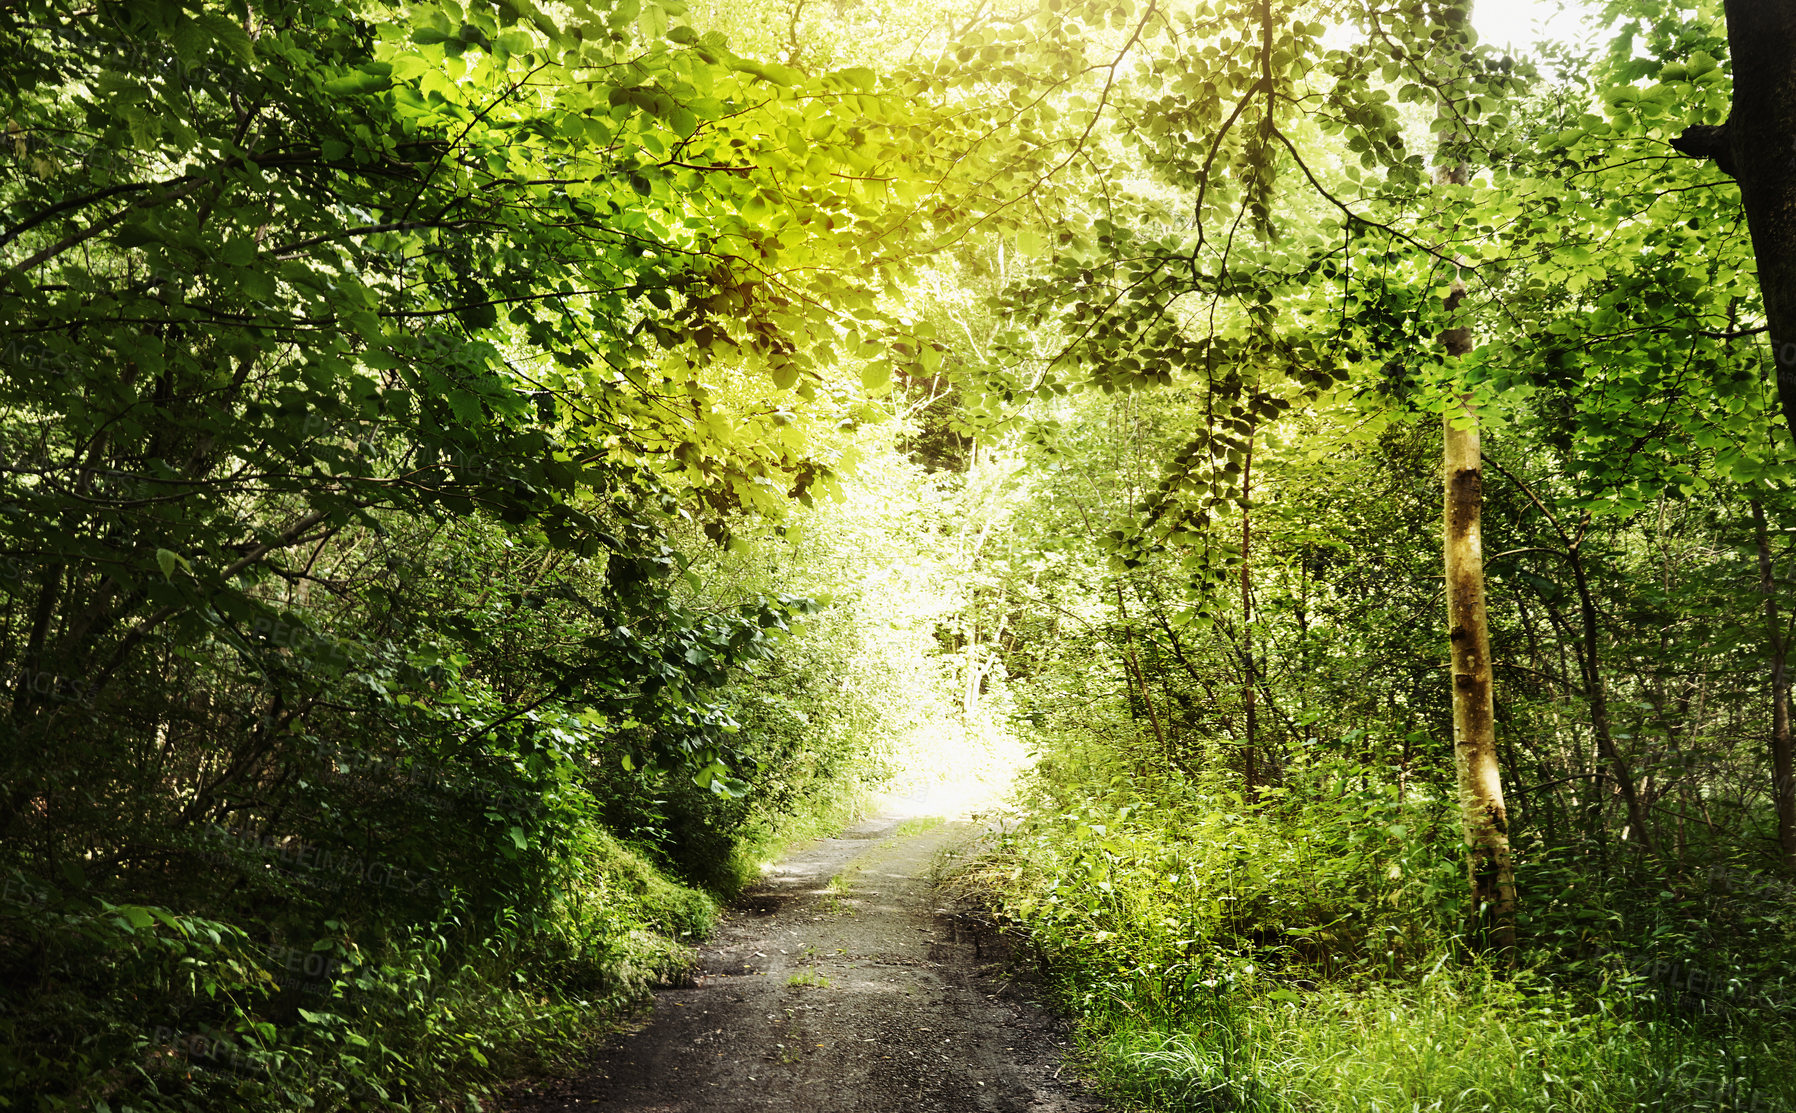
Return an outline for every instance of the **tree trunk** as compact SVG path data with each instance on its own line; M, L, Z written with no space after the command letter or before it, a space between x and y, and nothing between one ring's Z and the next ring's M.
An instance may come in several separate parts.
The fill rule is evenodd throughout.
M1475 422L1463 429L1453 428L1458 405L1449 407L1445 421L1445 512L1444 549L1453 695L1455 759L1477 937L1497 952L1505 963L1514 963L1516 898L1494 728L1494 707L1481 544L1481 441Z
M1754 251L1772 346L1779 400L1792 436L1796 438L1796 3L1791 0L1725 0L1725 9L1734 82L1730 119L1720 127L1701 125L1689 128L1671 144L1690 156L1712 159L1737 181Z
M969 592L968 625L969 631L966 651L967 671L963 690L962 709L963 721L970 722L976 713L980 686L980 668L978 655L979 641L979 618L977 610L977 591L976 587Z
M1247 799L1251 802L1255 798L1257 782L1256 776L1257 716L1255 685L1255 671L1252 623L1250 545L1251 537L1251 518L1250 505L1253 438L1250 432L1246 445L1242 484L1242 540L1241 595L1243 646L1243 701L1245 725L1244 764L1244 779Z
M1600 629L1597 612L1582 559L1581 536L1578 543L1571 544L1566 555L1573 573L1580 603L1585 678L1596 747L1600 758L1607 763L1621 793L1628 818L1628 836L1650 855L1657 856L1657 846L1629 766L1615 746L1600 659L1599 644Z
M977 711L982 684L982 674L978 653L980 642L979 638L978 585L975 577L982 555L984 545L993 522L993 513L989 507L970 552L966 555L968 644L966 648L967 672L962 692L962 721L970 723ZM966 477L968 491L972 491L978 467L979 447L976 439L969 452Z
M1796 870L1796 773L1793 769L1792 739L1790 715L1790 681L1787 669L1787 649L1775 593L1774 572L1766 519L1761 503L1755 499L1750 502L1754 524L1768 642L1771 654L1772 722L1771 751L1779 844L1785 868Z
M1477 416L1468 398L1454 397L1444 409L1444 532L1443 551L1453 693L1454 749L1460 808L1467 847L1474 944L1492 948L1505 966L1516 962L1516 896L1495 735L1494 705L1481 538L1482 458ZM1472 350L1472 331L1460 305L1467 291L1456 274L1444 303L1449 325L1438 337L1449 360L1460 359ZM1469 169L1459 152L1459 136L1443 137L1437 180L1446 185L1464 185L1469 179ZM1461 24L1453 29L1470 35L1470 3L1454 16Z
M1690 156L1711 159L1737 182L1752 243L1765 310L1780 406L1792 436L1796 439L1796 3L1791 0L1725 0L1725 9L1734 82L1729 120L1720 127L1700 125L1689 128L1671 144ZM1752 506L1759 538L1761 575L1773 651L1774 722L1772 747L1780 845L1785 865L1796 870L1796 779L1792 766L1785 653L1776 618L1762 508L1755 499Z
M1125 663L1133 674L1134 682L1149 718L1160 753L1166 758L1170 767L1171 752L1168 746L1166 736L1162 729L1133 641L1132 626L1126 609L1122 585L1118 582L1115 589L1124 636Z

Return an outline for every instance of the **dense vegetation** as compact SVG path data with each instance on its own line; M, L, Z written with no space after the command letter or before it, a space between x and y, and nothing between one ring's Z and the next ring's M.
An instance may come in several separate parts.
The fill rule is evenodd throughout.
M1111 1089L1149 1109L1725 1109L1796 1107L1796 811L1787 672L1796 454L1765 345L1782 302L1760 282L1720 126L1737 77L1720 5L1677 12L1616 0L1583 43L1543 46L1538 64L1478 46L1455 4L1064 2L1007 10L789 4L240 2L19 4L0 13L6 157L0 172L0 470L0 1104L23 1109L463 1108L518 1072L554 1064L654 981L680 976L688 942L784 839L840 821L918 752L968 763L1001 733L1034 747L1020 822L972 875L1043 959ZM1443 617L1442 441L1479 433L1497 820L1475 833ZM1494 830L1514 863L1514 947L1465 846Z

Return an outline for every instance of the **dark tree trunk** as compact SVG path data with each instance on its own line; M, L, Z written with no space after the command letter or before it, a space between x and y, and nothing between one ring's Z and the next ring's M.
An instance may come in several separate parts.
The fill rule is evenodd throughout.
M1149 718L1160 753L1170 762L1172 756L1146 681L1133 640L1132 627L1126 607L1122 585L1119 581L1115 587L1124 640L1125 662L1133 676L1134 682ZM1126 687L1129 674L1125 673Z
M1713 159L1719 168L1736 179L1753 244L1772 347L1780 404L1792 434L1796 438L1796 0L1725 0L1725 10L1735 80L1729 121L1721 127L1702 125L1689 128L1672 145L1692 157Z
M1656 841L1629 766L1615 745L1601 663L1599 619L1579 547L1573 546L1567 553L1579 597L1584 645L1583 663L1595 742L1600 757L1607 762L1624 802L1628 819L1628 831L1625 837L1654 857L1658 853Z
M1771 656L1771 688L1773 711L1771 750L1778 835L1782 859L1786 868L1796 869L1796 765L1794 761L1790 712L1791 684L1787 666L1787 647L1775 592L1775 577L1767 523L1761 503L1756 499L1749 502L1754 522L1768 643Z

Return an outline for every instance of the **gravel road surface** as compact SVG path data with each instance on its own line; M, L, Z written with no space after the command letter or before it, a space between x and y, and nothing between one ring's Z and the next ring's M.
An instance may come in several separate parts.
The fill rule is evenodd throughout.
M1101 1108L1069 1075L1064 1027L1036 1005L1034 989L1010 961L1002 942L949 909L929 878L937 861L977 836L978 826L964 820L933 824L892 813L798 849L732 910L700 955L695 985L660 991L642 1024L598 1051L588 1068L572 1078L533 1083L515 1093L506 1107L514 1113L593 1109L613 1113L731 1113L753 1110L829 1113L1098 1113Z

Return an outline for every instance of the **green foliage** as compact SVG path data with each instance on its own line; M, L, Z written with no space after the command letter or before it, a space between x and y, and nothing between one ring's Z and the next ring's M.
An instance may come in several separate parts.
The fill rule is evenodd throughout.
M1414 796L1399 801L1393 785L1368 779L1364 767L1322 756L1293 766L1284 785L1252 807L1218 776L1195 779L1115 757L1102 744L1060 749L1044 760L1032 818L1007 843L991 869L1011 894L1006 905L1067 978L1065 990L1084 1012L1173 1018L1221 981L1414 974L1434 964L1442 935L1453 930L1462 887L1455 852L1457 822L1448 801Z
M658 978L785 838L847 817L915 746L963 756L1007 712L1042 746L1030 807L989 876L1085 1016L1114 1085L1166 1108L1717 1108L1789 1086L1772 1061L1794 930L1788 883L1763 861L1776 775L1759 741L1781 637L1763 615L1787 578L1790 450L1755 348L1764 314L1732 193L1707 165L1666 156L1665 137L1729 110L1727 42L1715 4L1672 13L1611 4L1602 42L1553 49L1547 75L1470 43L1455 5L1062 2L1011 12L750 5L689 14L681 2L188 3L75 9L37 1L0 12L0 269L0 847L4 1065L42 1109L428 1105L481 1092L533 1054L551 1059ZM1463 921L1436 568L1438 413L1464 396L1487 428L1486 533L1499 719L1531 974L1513 983L1459 967ZM1449 366L1436 340L1469 319L1474 350ZM923 475L863 430L888 416ZM1770 520L1764 592L1746 506Z
M1659 926L1639 951L1620 949L1628 887L1614 885L1608 899L1583 891L1588 874L1550 861L1531 861L1519 877L1525 892L1544 895L1558 878L1581 890L1528 916L1535 966L1519 976L1464 962L1455 937L1465 921L1456 813L1448 800L1406 797L1365 766L1322 756L1293 762L1283 785L1249 805L1234 788L1161 770L1099 742L1061 742L1044 755L1026 819L972 874L1039 954L1061 998L1082 1020L1084 1054L1095 1077L1130 1108L1173 1111L1227 1108L1266 1110L1433 1108L1463 1111L1778 1108L1796 1095L1796 1077L1783 1050L1792 1037L1781 968L1728 965L1722 955L1679 950L1673 935L1699 918L1697 907L1660 907ZM1615 939L1618 948L1579 962L1535 932L1577 926ZM1788 899L1787 890L1741 873L1738 885L1759 900Z
M1584 1111L1777 1108L1788 1102L1796 1084L1770 1033L1730 1032L1732 1055L1698 1058L1700 1044L1675 1028L1602 1010L1592 1013L1566 1001L1549 983L1520 982L1477 969L1434 971L1416 984L1214 998L1196 1018L1171 1031L1130 1024L1098 1038L1090 1049L1099 1077L1141 1109L1176 1111L1230 1108L1258 1111L1436 1109L1447 1111Z
M717 906L707 895L672 883L604 833L588 830L562 863L562 894L553 915L535 917L506 908L485 931L470 933L459 915L372 941L350 921L324 920L316 936L290 935L262 943L235 926L154 907L120 906L53 893L13 877L5 921L8 940L33 942L35 966L28 972L8 953L9 984L34 990L29 1009L10 1008L6 1016L5 1095L41 1109L77 1109L124 1101L139 1109L290 1109L309 1101L325 1109L430 1102L455 1093L482 1094L520 1069L551 1063L580 1049L597 1023L659 982L683 976L690 960L681 940L707 931Z
M873 302L910 242L876 183L920 179L945 152L905 131L906 110L864 68L814 74L733 53L719 36L681 25L679 4L391 6L307 1L230 6L13 7L0 16L8 160L0 168L4 380L0 380L0 681L8 692L0 727L0 970L5 973L6 1099L57 1108L426 1106L485 1091L532 1056L554 1059L656 980L679 975L687 942L781 838L854 809L906 721L879 682L859 701L829 696L861 644L849 622L801 593L843 584L834 572L794 585L736 575L786 511L837 490L852 430L879 413L833 362L876 359L894 320Z
M1791 892L1742 832L1767 829L1764 751L1731 744L1721 722L1750 722L1768 709L1749 523L1738 502L1663 502L1656 515L1590 525L1584 545L1602 608L1601 645L1619 740L1656 814L1664 860L1629 846L1614 795L1584 788L1595 759L1577 661L1576 598L1557 561L1526 562L1557 539L1513 474L1548 499L1557 458L1526 424L1493 439L1492 456L1518 462L1487 489L1486 530L1503 745L1528 973L1510 988L1464 969L1465 886L1450 769L1430 539L1440 496L1431 431L1391 430L1361 449L1330 448L1319 425L1263 431L1255 457L1251 575L1258 729L1255 764L1247 767L1238 509L1200 540L1229 575L1192 584L1177 548L1119 568L1088 523L1117 520L1152 476L1148 463L1203 409L1200 389L1062 404L1055 438L1017 448L1040 465L1009 511L1026 532L1002 576L1019 610L1004 665L1011 697L1040 754L1027 819L981 873L1084 1022L1093 1067L1116 1089L1151 1108L1376 1108L1400 1094L1457 1108L1726 1108L1729 1101L1782 1101L1790 1084L1775 1048L1787 1044ZM1709 713L1661 695L1696 681L1709 693Z

